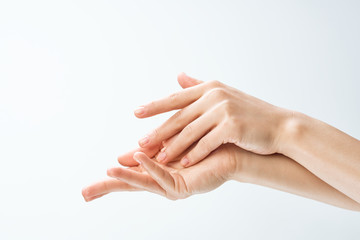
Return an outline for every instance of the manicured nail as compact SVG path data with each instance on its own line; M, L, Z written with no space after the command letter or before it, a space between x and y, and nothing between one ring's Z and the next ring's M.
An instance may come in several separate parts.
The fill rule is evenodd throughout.
M147 134L146 136L139 140L139 144L142 148L143 147L149 142L149 137Z
M181 160L181 164L184 166L187 166L189 163L189 161L187 157L185 157Z
M145 109L144 107L139 107L137 108L136 108L134 112L135 114L136 115L141 116L143 113L144 115Z
M163 162L166 158L166 153L164 152L160 152L158 156L157 155L157 159L159 162Z

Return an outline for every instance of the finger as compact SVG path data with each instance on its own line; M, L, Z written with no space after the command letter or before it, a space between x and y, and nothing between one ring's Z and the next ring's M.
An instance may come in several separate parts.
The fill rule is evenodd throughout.
M210 87L215 86L216 82L210 82L208 83L204 83L182 90L162 99L154 101L148 104L142 106L136 109L134 113L136 117L140 118L144 118L152 116L169 111L183 108L187 106L201 97L206 91Z
M193 121L199 116L203 113L204 105L203 101L198 101L180 110L173 115L162 124L150 133L143 138L138 141L139 146L143 148L153 148L153 146L159 145L166 139L170 138L181 131L184 127ZM150 157L150 155L146 154Z
M168 119L165 122L150 133L140 140L138 142L141 147L145 148L149 148L154 145L158 145L165 139L167 139L183 130L188 124L192 122L210 109L221 111L219 105L214 104L217 103L220 96L224 95L224 91L221 89L212 89L206 93L195 102L177 112ZM223 112L218 112L213 114L213 116L218 116L215 114L223 114Z
M173 191L175 185L173 177L171 176L169 172L165 170L161 167L154 161L147 157L144 153L138 152L134 154L134 159L138 161L149 174L161 187L167 191Z
M172 143L178 136L178 134L176 134L167 139L163 141L162 142L162 147L166 147L171 144L172 144Z
M162 148L161 144L157 145L156 144L154 145L153 143L153 146L146 148L138 148L128 152L118 157L118 161L121 165L130 167L132 166L136 166L139 164L133 158L134 153L137 152L143 152L150 157L154 157L157 152Z
M180 162L180 161L187 152L190 151L195 144L191 144L193 145L186 149L186 150L171 161L167 162L166 166L168 166L175 169L182 169L183 167ZM179 134L177 134L168 139L163 141L163 149L159 152L160 154L162 150L163 151L170 145L175 141ZM158 154L157 154L155 158L156 159ZM142 169L144 169L143 167Z
M125 168L110 168L112 169L108 169L107 174L108 176L116 178L121 180L135 187L140 188L146 190L150 192L156 193L164 196L165 195L165 191L160 186L160 185L149 176L145 174L129 170Z
M99 197L114 191L139 191L140 189L130 185L126 183L119 180L113 179L107 179L93 184L87 187L82 190L82 194L85 200L89 201L96 198L93 198L97 196Z
M196 142L212 129L216 126L219 121L219 114L213 114L213 111L209 111L189 124L187 124L179 134L179 136L175 139L173 143L166 147L164 151L163 151L157 156L157 160L162 163L166 163L171 161L182 153L190 146L195 142Z
M213 151L221 145L223 144L223 128L219 125L216 127L207 134L202 138L200 139L194 148L187 153L181 161L181 163L184 167L188 167L193 165L197 163L203 159Z
M107 194L102 194L100 195L94 196L87 199L86 198L86 202L88 202L94 200L103 196Z
M196 85L203 83L203 81L193 78L187 75L183 72L179 74L177 79L178 81L178 82L183 89L195 86Z

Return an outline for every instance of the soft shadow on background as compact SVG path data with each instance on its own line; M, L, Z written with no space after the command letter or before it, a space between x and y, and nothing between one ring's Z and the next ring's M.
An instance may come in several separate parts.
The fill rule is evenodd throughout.
M203 80L218 80L277 105L301 111L329 123L355 137L360 139L360 67L360 1L84 1L0 1L0 239L236 239L358 239L360 234L360 214L267 188L234 182L229 182L212 192L183 200L173 201L148 193L133 193L123 192L110 195L86 204L81 195L82 187L105 177L107 168L117 165L116 156L137 146L137 140L167 118L169 114L145 120L134 119L133 109L139 105L167 95L179 89L175 77L181 71Z

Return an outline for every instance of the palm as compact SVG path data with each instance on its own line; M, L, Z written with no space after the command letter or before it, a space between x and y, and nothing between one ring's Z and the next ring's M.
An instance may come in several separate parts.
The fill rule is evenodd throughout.
M164 166L163 169L168 172L174 183L172 188L168 189L166 192L168 197L173 198L185 198L191 195L210 191L218 187L226 181L228 180L230 174L234 168L233 158L234 154L232 153L238 149L235 145L224 145L216 150L200 163L191 167L185 168L181 165L179 161L174 162L174 167L171 162L168 166Z
M141 166L130 166L134 165L130 159L121 159L120 163L132 167L124 168L113 168L108 170L108 175L117 179L110 179L99 182L87 188L90 195L96 195L93 197L89 197L88 201L104 195L110 192L117 191L139 191L144 190L159 194L173 200L185 198L194 194L207 192L216 188L225 182L233 171L235 166L235 151L241 151L241 149L232 144L227 144L220 147L201 162L193 166L186 168L183 167L178 160L169 163L165 166L158 163L150 159L144 154L137 156L143 158Z

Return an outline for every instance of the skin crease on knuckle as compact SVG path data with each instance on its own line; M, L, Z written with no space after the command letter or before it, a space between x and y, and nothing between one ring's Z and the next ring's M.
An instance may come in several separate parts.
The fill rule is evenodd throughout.
M228 97L228 92L223 88L213 88L206 93L206 97L208 97L212 101L216 101L216 102L227 99Z
M212 149L211 148L209 143L206 137L203 137L203 138L199 140L198 145L192 152L193 153L189 160L191 164L193 164L198 161L200 156L204 156L206 153L210 153ZM194 154L195 152L196 150L196 154Z
M169 97L169 99L170 103L174 105L175 104L178 102L179 93L177 91L176 93L172 93Z
M155 128L151 133L149 137L150 137L152 144L153 144L157 143L160 135L159 134L159 129L157 128Z
M207 81L207 85L211 87L212 88L219 88L224 86L224 84L217 80L213 80L208 82Z
M145 113L142 115L147 114L145 115L149 114L148 111L151 112L155 110L157 105L156 102L157 101L152 101L149 103L145 106L144 105Z
M176 130L176 131L180 131L183 128L185 119L184 118L184 112L186 111L185 107L184 109L182 109L178 111L171 117L171 121L170 121L173 125Z
M182 137L186 139L192 138L191 137L193 134L194 129L192 124L191 123L185 127L181 133Z
M171 117L171 120L181 121L182 119L183 114L184 110L182 109L178 111Z

